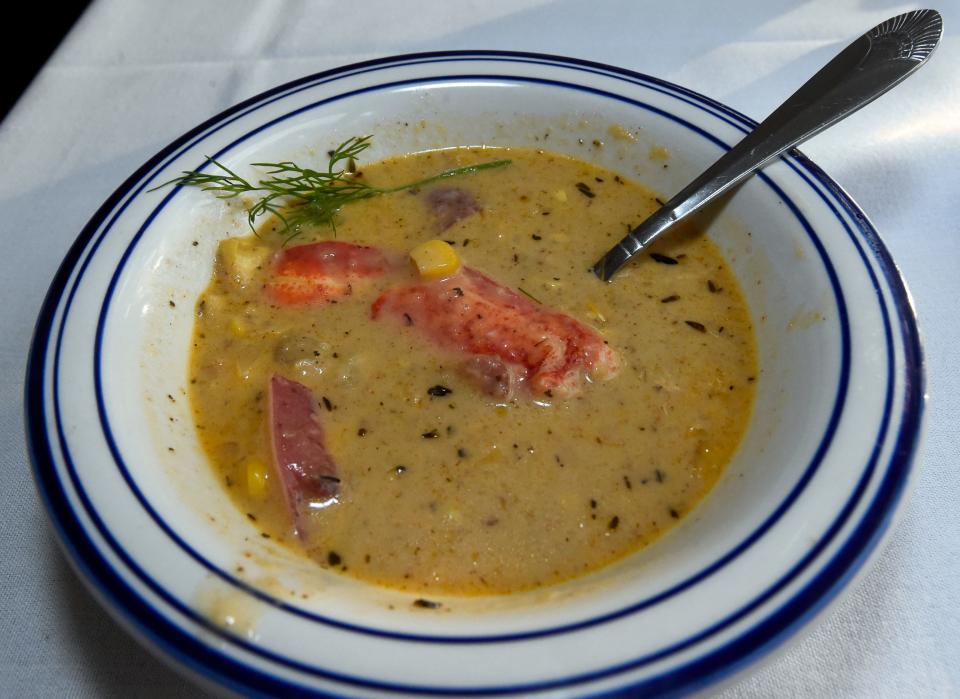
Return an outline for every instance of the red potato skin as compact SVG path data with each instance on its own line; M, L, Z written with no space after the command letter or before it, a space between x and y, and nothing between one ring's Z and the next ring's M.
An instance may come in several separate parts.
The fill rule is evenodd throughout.
M536 395L564 397L580 392L585 377L609 378L619 370L621 360L596 331L567 315L533 302L476 270L464 267L456 274L441 280L420 282L388 289L371 305L372 318L392 317L412 326L416 332L441 347L463 355L466 360L466 372L490 395L507 398L523 386Z
M393 266L384 253L376 248L338 241L324 241L284 249L274 258L272 278L265 291L273 301L282 305L321 304L335 302L353 294L355 287L369 282L387 272Z
M432 188L423 195L423 200L433 215L437 226L440 231L444 231L460 221L473 215L481 210L474 196L469 192L459 187L445 186L440 186Z
M311 391L301 384L276 374L271 377L269 388L270 432L274 470L283 489L284 497L298 535L302 540L306 535L303 526L303 519L312 504L324 504L337 497L340 489L337 466L326 448L324 434L320 421L317 403Z

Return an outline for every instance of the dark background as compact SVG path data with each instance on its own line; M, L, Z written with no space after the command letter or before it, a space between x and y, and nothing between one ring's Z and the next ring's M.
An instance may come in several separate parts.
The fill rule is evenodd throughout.
M3 42L2 63L6 68L4 79L0 86L0 123L2 121L67 33L89 4L89 0L76 0L68 2L44 4L39 16L27 26L21 25L18 29L16 21L7 27L19 38L9 37Z

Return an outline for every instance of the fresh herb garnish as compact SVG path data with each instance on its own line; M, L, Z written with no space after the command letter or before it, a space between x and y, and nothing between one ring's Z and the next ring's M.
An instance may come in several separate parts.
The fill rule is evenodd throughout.
M538 304L543 305L541 301L529 292L522 288L518 286L518 290L523 294Z
M267 213L275 215L284 224L284 232L289 232L288 241L300 234L302 225L311 224L331 227L336 235L336 217L342 207L349 203L376 196L421 187L446 178L462 176L510 164L511 160L498 160L447 170L417 181L388 188L375 187L364 182L356 172L355 163L359 155L371 145L372 135L348 138L330 153L326 171L316 171L288 161L273 163L266 162L252 163L255 167L267 168L267 177L254 184L240 176L215 159L207 157L207 161L218 168L221 172L184 171L182 175L152 189L158 189L171 184L198 187L205 191L214 191L218 198L229 199L245 194L262 193L261 197L247 209L248 224L255 231L255 220Z

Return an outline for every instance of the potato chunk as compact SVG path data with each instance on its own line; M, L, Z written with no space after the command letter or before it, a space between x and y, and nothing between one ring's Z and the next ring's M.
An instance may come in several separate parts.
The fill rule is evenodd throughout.
M223 240L219 245L217 258L220 269L231 279L240 286L245 286L251 283L258 270L266 261L270 253L267 247L248 237L235 237Z

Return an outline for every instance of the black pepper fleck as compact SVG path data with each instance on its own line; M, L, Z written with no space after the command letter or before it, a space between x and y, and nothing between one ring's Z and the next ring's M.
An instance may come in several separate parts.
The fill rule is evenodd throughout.
M672 265L678 264L678 260L672 257L658 253L651 253L650 256L653 260L661 264Z
M578 191L586 197L591 199L595 197L596 195L589 186L585 183L581 182L577 182L575 186Z

